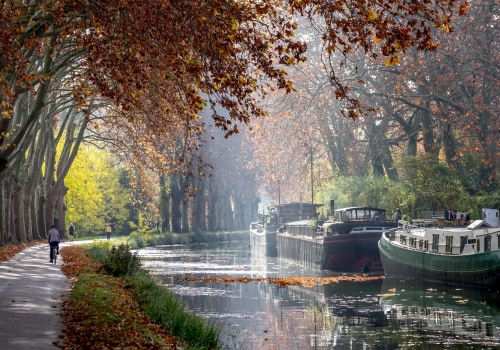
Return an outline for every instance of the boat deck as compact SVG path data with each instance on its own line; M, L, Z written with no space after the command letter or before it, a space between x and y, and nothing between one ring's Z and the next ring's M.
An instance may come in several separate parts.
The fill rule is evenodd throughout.
M499 250L498 235L490 235L500 231L498 228L487 228L473 229L461 226L447 227L442 228L413 225L406 223L401 226L388 232L387 236L394 245L402 247L409 250L428 252L433 254L452 255L465 255L478 253L484 251Z

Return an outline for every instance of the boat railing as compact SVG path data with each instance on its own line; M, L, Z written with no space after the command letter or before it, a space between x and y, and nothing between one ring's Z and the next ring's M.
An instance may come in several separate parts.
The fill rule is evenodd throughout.
M412 219L412 222L420 227L426 227L433 226L437 226L438 222L436 218L425 218L423 219Z
M394 228L393 228L384 232L384 235L391 241L395 241L396 237L396 231L400 228L398 227Z
M398 229L402 229L401 228L408 232L414 229L419 229L426 226L425 225L423 225L423 223L417 220L413 220L407 221L403 220L399 220L398 223Z
M450 210L441 210L437 211L423 211L423 218L416 219L412 219L413 223L426 227L435 226L439 226L439 221L444 220L446 226L466 226L470 220L470 217L468 213L454 212Z

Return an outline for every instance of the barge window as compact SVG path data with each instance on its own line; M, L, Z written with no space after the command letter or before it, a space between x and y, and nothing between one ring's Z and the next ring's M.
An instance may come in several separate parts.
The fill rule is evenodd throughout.
M433 234L432 237L433 235L432 239L433 237L432 244L432 250L434 251L438 251L439 235L437 234Z
M416 239L414 237L410 237L410 246L414 248L416 248Z
M404 245L406 245L406 236L404 235L400 235L400 243Z
M489 251L491 251L491 238L490 236L486 236L485 239L485 248L484 248L486 252Z
M475 253L476 251L476 254L479 250L479 240L475 239L468 239L468 244L473 245Z
M353 216L351 211L347 211L346 213L345 211L345 220L343 221L349 221L354 218L353 217Z
M460 239L460 253L462 253L465 246L468 240L468 237L466 236L461 236Z
M428 248L428 242L426 239L424 242L424 250L426 250L427 252Z
M446 236L446 253L452 253L453 237L454 236Z

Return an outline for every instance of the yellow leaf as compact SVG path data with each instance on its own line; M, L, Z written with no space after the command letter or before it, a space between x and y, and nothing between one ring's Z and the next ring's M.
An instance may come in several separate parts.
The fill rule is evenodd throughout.
M443 23L441 26L448 34L451 30L450 26L446 23Z
M392 56L394 57L391 57L385 60L385 64L386 66L390 66L394 64L399 64L400 62L400 58L396 56Z
M236 20L232 19L231 28L232 30L236 31L238 28L238 22Z
M373 21L377 18L377 14L375 12L370 9L368 9L368 20Z

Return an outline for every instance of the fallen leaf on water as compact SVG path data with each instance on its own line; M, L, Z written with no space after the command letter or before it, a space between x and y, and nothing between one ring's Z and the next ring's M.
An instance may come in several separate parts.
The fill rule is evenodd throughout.
M356 282L354 283L379 280L385 278L382 276L374 276L376 277L360 275L340 275L342 276L328 277L294 277L272 278L260 278L240 277L236 278L230 277L221 278L217 277L203 278L178 278L177 281L203 282L206 283L238 283L261 282L266 282L274 284L279 288L282 288L289 285L298 285L310 287L320 284L327 284L343 282Z

